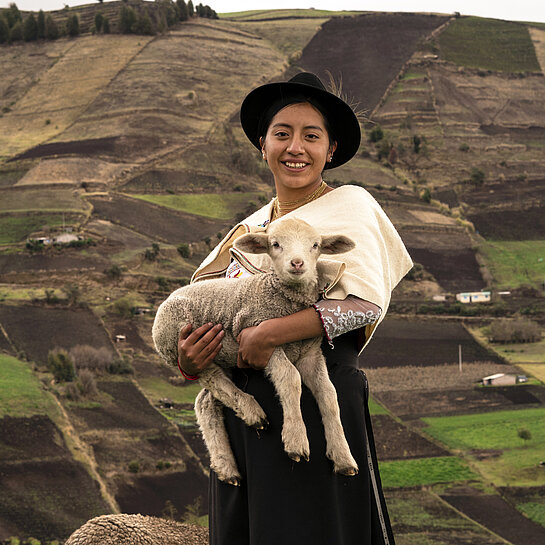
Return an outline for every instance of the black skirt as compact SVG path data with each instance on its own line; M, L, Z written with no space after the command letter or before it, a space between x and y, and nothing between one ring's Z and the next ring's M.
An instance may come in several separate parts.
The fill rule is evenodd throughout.
M357 366L357 333L351 332L335 339L334 350L325 341L322 346L331 379L337 390L343 426L351 451L359 466L359 475L350 477L335 474L331 463L325 456L326 447L323 428L318 407L310 391L303 385L301 405L310 445L310 461L293 462L284 451L281 439L282 411L272 385L261 371L234 369L232 378L238 387L254 396L267 414L269 426L264 432L248 428L230 409L224 409L225 422L242 479L241 487L224 484L211 470L210 489L210 545L395 545L379 477L368 405L368 385L366 376Z

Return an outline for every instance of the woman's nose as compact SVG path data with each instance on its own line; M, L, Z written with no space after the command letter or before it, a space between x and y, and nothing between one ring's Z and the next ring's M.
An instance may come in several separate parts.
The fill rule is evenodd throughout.
M293 136L290 141L287 150L289 153L296 154L301 153L304 151L303 142L302 138L301 138L297 136Z

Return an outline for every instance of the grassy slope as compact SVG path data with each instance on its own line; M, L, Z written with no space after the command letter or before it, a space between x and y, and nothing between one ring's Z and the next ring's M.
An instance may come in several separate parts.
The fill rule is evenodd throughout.
M130 195L136 198L158 205L189 213L217 219L221 219L228 220L234 218L237 212L241 212L252 201L257 204L260 193L251 192L249 193L238 193L218 194L214 193L202 194L160 195Z
M26 417L38 414L50 414L57 411L55 403L43 390L39 381L32 372L28 363L20 361L13 357L0 354L0 417L8 416Z
M33 212L26 215L8 215L0 216L0 244L8 244L22 242L33 232L41 229L45 226L54 227L58 227L64 224L71 225L76 219L74 215L66 214L63 219L63 214L43 214L40 212Z
M545 408L536 408L447 417L431 417L422 419L428 424L426 432L449 448L459 450L470 455L474 449L483 450L498 450L498 457L473 462L474 465L485 478L498 486L536 486L545 484L545 476L539 466L545 447ZM518 433L522 428L531 432L531 437L528 441L519 437Z
M288 17L293 18L301 17L306 18L321 18L325 17L355 15L365 13L361 11L334 11L315 9L276 9L272 10L252 10L237 12L222 13L218 16L223 19L238 20L242 21L247 20L258 20L282 18Z
M488 240L482 242L479 248L485 259L498 289L514 288L526 284L542 286L545 278L545 240L509 241L496 241Z
M527 27L518 23L475 17L464 17L457 20L441 33L439 40L441 56L446 60L463 66L509 72L537 72L541 71Z

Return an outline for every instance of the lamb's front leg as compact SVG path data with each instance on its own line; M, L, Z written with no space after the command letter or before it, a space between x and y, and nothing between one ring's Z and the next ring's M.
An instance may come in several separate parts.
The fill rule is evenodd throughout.
M230 443L224 420L222 408L220 402L216 400L208 390L204 389L199 392L195 401L195 411L198 423L210 456L210 466L216 473L219 479L227 483L239 487L241 478Z
M266 427L268 423L265 413L259 404L252 395L246 393L239 389L226 374L224 370L217 365L213 363L200 373L200 384L212 393L212 395L227 407L231 408L239 418L243 420L248 426L258 429L262 429Z
M350 476L358 474L358 466L351 453L341 422L336 390L329 377L325 360L318 342L311 346L295 364L301 376L302 381L312 392L317 402L322 418L326 441L326 456L333 461L335 472Z
M265 371L276 389L283 411L283 417L282 438L285 450L290 458L298 462L302 459L309 460L310 450L306 430L301 411L301 378L297 370L286 356L282 348L276 348L271 357Z

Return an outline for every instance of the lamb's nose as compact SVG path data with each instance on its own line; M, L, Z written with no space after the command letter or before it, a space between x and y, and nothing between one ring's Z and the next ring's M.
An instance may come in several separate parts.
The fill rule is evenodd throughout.
M291 265L297 270L302 268L304 264L303 260L299 259L294 259L291 261Z

